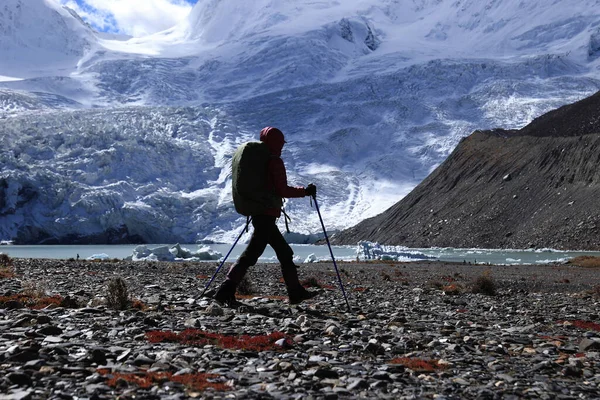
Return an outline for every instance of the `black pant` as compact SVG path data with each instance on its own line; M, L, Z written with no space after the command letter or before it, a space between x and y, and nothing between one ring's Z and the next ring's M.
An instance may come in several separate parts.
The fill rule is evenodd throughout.
M255 265L258 259L263 253L267 245L271 246L275 252L280 263L284 274L284 278L293 271L296 276L295 266L293 263L293 251L286 241L276 225L276 217L263 215L252 216L252 224L254 228L250 241L246 248L238 259L232 266L227 275L227 279L231 281L237 285L243 278L249 267Z

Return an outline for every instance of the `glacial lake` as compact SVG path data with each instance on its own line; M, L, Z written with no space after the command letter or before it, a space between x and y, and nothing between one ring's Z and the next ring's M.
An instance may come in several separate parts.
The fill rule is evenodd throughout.
M501 264L513 265L518 264L540 264L552 262L563 262L580 255L600 256L600 252L584 251L563 251L546 249L538 250L517 250L432 248L423 249L388 246L381 246L377 248L380 257L402 261L409 261L429 259L438 261ZM1 245L0 252L16 258L39 258L62 259L76 258L78 254L82 260L100 255L110 258L124 259L132 255L137 245ZM312 255L318 260L331 260L328 246L306 245L291 245L295 254L295 261L299 263L303 262ZM336 261L357 261L357 246L332 246ZM231 244L213 244L209 245L189 244L183 244L180 246L194 252L207 247L224 255L231 249ZM258 262L277 262L274 252L268 247ZM232 263L241 253L246 246L242 244L236 246L232 251L227 261ZM364 246L360 250L360 259L364 261ZM161 246L157 245L145 245L150 249ZM369 253L377 253L369 248Z

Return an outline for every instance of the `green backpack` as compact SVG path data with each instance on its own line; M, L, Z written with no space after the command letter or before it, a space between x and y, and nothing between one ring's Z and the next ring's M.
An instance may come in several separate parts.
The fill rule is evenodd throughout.
M277 196L274 191L268 189L268 165L271 155L266 144L262 142L249 142L240 146L233 155L232 162L232 192L235 209L240 214L246 216L260 215L265 213L267 209L273 208L280 209L283 204L281 197Z

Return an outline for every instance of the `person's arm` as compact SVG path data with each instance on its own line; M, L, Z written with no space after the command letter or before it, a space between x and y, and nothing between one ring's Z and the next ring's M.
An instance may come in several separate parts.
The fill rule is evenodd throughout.
M269 167L271 184L275 191L280 197L287 198L297 198L306 196L306 190L302 187L294 187L288 186L286 170L283 162L281 158L271 158Z

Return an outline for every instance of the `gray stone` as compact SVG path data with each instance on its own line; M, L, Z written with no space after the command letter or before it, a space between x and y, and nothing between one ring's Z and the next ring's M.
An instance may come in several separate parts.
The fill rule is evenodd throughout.
M6 377L12 384L20 386L31 386L32 384L32 380L30 376L28 374L19 372L12 372L8 374L7 373Z
M369 387L369 385L367 381L363 379L355 379L346 386L347 390L352 392L359 389L365 389Z
M15 391L11 392L13 393L5 394L0 394L0 400L28 400L32 398L32 396L31 396L33 392L32 390L19 390Z
M61 328L54 325L47 325L37 330L36 332L41 334L44 335L59 335L63 333L63 331Z
M584 352L596 350L600 350L600 340L597 340L585 338L580 341L579 346L579 351Z
M315 372L314 371L314 376L315 376L321 379L328 378L332 379L333 378L338 378L339 376L338 372L334 370L327 368L317 368Z

